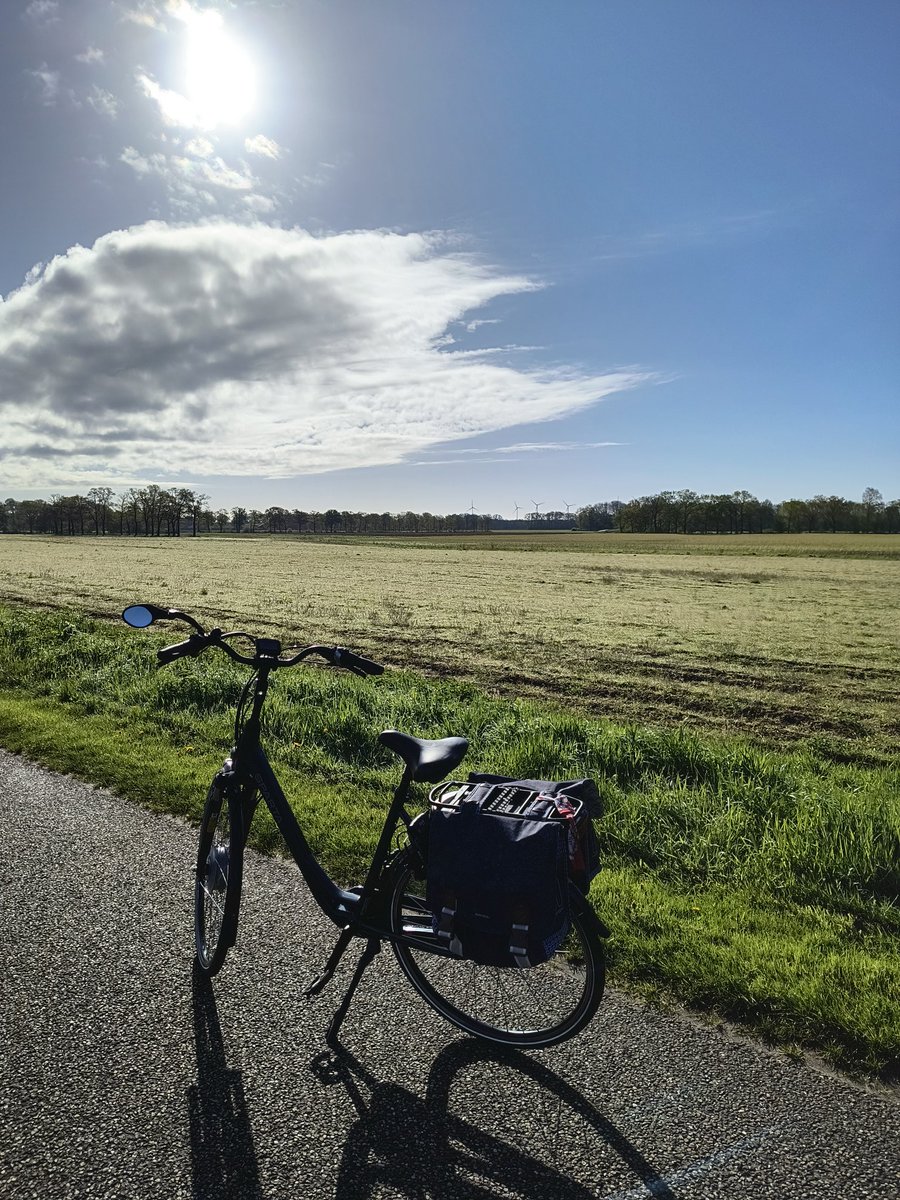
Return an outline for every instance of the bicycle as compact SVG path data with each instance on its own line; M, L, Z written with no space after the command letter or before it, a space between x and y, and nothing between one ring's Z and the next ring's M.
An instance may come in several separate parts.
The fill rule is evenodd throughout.
M267 805L318 906L340 931L336 944L322 971L304 991L309 998L327 986L353 937L366 942L344 996L327 1029L326 1040L333 1046L365 968L388 941L409 983L435 1011L468 1034L507 1046L546 1048L574 1036L592 1019L602 998L605 978L603 939L610 934L579 890L570 884L571 929L563 948L546 963L529 969L504 969L482 966L450 954L433 929L431 912L425 902L424 865L409 832L414 820L406 808L413 783L437 784L461 763L469 744L464 737L425 740L392 729L381 733L378 740L402 760L403 769L363 885L344 889L329 877L310 848L268 760L260 740L261 715L273 672L297 665L313 655L360 676L381 675L384 667L338 646L310 645L287 657L279 640L241 631L205 630L195 618L180 610L146 604L128 606L121 616L131 627L144 628L160 620L183 620L194 630L186 640L157 650L160 666L216 648L252 670L236 706L233 749L210 784L201 821L194 898L196 969L206 978L217 974L236 939L242 888L244 850L253 816L260 799ZM252 642L252 654L241 653L229 643L234 638Z

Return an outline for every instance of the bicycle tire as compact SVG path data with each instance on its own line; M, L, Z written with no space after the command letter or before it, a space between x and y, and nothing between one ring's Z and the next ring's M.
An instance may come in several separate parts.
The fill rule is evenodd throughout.
M195 875L195 946L197 967L204 976L213 976L221 969L229 948L233 945L236 937L242 882L243 846L240 834L241 811L239 799L223 791L218 780L214 779L207 794L202 820Z
M433 937L432 916L425 903L425 887L422 872L414 867L412 857L405 855L398 864L390 911L391 932L415 936L421 943L421 949L401 940L392 942L393 950L409 982L428 1004L450 1022L471 1035L494 1043L524 1048L546 1048L567 1040L589 1024L602 999L605 982L605 951L603 941L585 916L589 901L570 884L571 931L560 951L544 964L528 969L492 967L429 952L426 946Z

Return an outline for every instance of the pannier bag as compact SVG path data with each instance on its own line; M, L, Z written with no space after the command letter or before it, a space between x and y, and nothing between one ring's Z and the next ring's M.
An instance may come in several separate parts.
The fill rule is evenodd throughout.
M472 776L468 783L446 782L431 790L427 837L426 900L432 913L434 930L452 955L479 963L511 968L535 966L549 959L563 943L570 926L568 887L573 849L580 853L579 820L591 826L584 800L543 790L540 781L510 781ZM588 872L578 866L579 878Z
M569 848L569 878L586 896L591 881L599 871L599 849L591 819L603 816L603 808L596 782L588 778L564 781L517 780L493 774L470 773L468 782L483 784L505 784L551 796L567 805L571 811L567 813Z

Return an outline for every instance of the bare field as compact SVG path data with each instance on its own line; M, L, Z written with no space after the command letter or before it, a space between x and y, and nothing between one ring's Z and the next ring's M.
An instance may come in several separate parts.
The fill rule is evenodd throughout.
M269 628L295 640L338 640L395 664L468 678L499 692L551 696L559 705L621 720L670 724L682 722L719 732L746 733L768 743L812 737L825 757L878 758L895 755L900 723L896 700L900 686L900 543L880 536L687 537L564 534L380 541L271 538L68 539L16 536L0 537L0 599L114 616L127 603L143 600L187 608L230 627Z

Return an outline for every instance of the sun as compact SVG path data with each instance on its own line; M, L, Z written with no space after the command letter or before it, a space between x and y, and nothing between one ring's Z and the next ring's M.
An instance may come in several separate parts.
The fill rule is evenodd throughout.
M256 71L254 63L237 39L226 30L221 14L207 10L202 12L192 12L188 22L186 56L186 94L204 125L210 128L224 124L239 124L253 109L256 98Z

